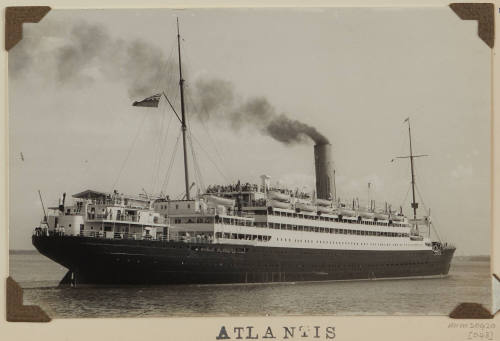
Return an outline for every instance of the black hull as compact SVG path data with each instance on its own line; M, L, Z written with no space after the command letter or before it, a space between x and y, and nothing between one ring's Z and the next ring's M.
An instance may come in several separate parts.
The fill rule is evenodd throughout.
M33 236L32 242L39 252L70 270L76 284L178 284L245 283L344 280L430 276L447 275L455 248L446 248L439 256L430 251L365 251L283 248L212 244L195 244L183 242L107 239L61 236Z

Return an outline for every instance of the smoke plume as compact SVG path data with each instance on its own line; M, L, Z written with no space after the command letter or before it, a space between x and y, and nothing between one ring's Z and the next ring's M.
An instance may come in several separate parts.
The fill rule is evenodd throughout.
M97 79L105 79L121 82L127 87L128 95L132 99L149 96L162 90L169 90L175 86L175 82L168 81L174 76L177 66L174 58L169 62L161 49L142 40L125 41L111 36L105 28L97 24L91 24L84 21L74 22L68 30L68 24L52 20L53 21L43 21L35 26L25 25L23 39L9 53L9 75L14 79L36 75L48 83L58 86L79 88L93 84Z
M325 144L329 143L328 139L311 126L297 120L290 118L283 113L278 114L274 106L264 97L257 97L245 100L241 100L235 94L233 85L226 81L215 79L200 79L195 83L194 97L198 103L196 112L191 114L201 120L215 119L229 123L232 128L237 130L249 126L254 127L262 133L271 137L276 140L285 144L302 143L311 140L318 144Z
M178 65L175 58L167 57L159 47L142 40L127 41L113 37L103 26L82 21L72 23L68 30L68 24L53 20L42 22L33 26L25 25L24 39L9 52L9 76L14 79L23 77L28 78L35 76L50 84L78 89L90 86L97 80L102 79L115 81L126 85L130 99L139 100L163 91L170 95L178 92ZM192 97L194 108L190 108L190 117L202 120L216 119L226 122L235 130L252 127L284 144L302 143L311 139L317 144L325 144L329 141L313 127L277 112L273 105L264 97L260 97L243 100L236 95L233 85L229 82L217 79L198 79L191 88L188 83L187 90ZM184 68L184 78L190 80Z

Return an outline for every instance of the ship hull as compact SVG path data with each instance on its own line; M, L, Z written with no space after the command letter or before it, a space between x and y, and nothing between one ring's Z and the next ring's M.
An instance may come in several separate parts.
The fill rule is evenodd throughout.
M262 247L242 245L212 244L198 244L181 242L109 239L82 237L52 236L33 236L32 242L39 252L67 268L74 284L111 284L115 285L130 284L202 284L284 282L305 281L347 280L436 276L447 275L455 248L445 248L439 256L430 251L394 251L338 250Z

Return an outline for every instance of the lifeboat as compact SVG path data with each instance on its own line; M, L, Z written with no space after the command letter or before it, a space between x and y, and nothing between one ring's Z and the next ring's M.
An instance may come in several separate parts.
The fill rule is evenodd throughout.
M330 206L332 205L332 201L331 200L321 199L316 199L316 205L321 206Z
M375 214L374 212L368 211L360 211L359 210L358 215L363 218L367 218L371 219L374 218Z
M404 216L402 215L391 215L391 219L394 221L402 221L404 220Z
M351 217L356 215L356 212L354 210L343 207L344 208L340 208L337 210L339 215Z
M374 215L375 218L379 220L387 220L389 219L389 215L385 213L381 212L376 212Z
M410 219L409 218L408 223L413 225L417 224L426 225L428 222L429 221L425 218L420 218L416 219Z
M205 197L207 201L216 205L228 206L229 207L234 207L235 203L236 202L232 199L223 198L212 195L207 195Z
M317 206L317 210L318 212L330 214L333 213L333 208L329 207L319 206Z
M275 200L283 202L288 202L290 199L290 195L282 193L278 191L269 191L268 193L268 197L273 200Z
M298 202L295 205L296 209L300 210L301 211L314 212L316 209L316 207L310 203Z
M275 200L268 200L267 202L267 206L273 207L276 208L290 209L290 204L288 203Z

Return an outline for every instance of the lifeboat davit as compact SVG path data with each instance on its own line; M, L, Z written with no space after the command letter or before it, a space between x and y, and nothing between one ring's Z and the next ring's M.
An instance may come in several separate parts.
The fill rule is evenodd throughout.
M235 203L235 200L231 199L223 198L212 195L208 195L204 197L208 200L206 201L217 205L227 206L230 207L234 207Z
M317 206L317 210L318 212L330 214L333 213L333 208L329 207L319 206Z
M288 203L275 200L268 200L267 202L267 206L273 207L276 208L290 209L290 204Z
M268 197L273 200L275 200L283 202L289 202L290 198L290 195L282 193L278 191L269 191L268 193Z
M298 202L295 205L296 209L303 211L312 212L316 210L316 207L310 203Z
M316 199L316 205L321 206L330 206L332 205L332 201L331 200L321 199Z

